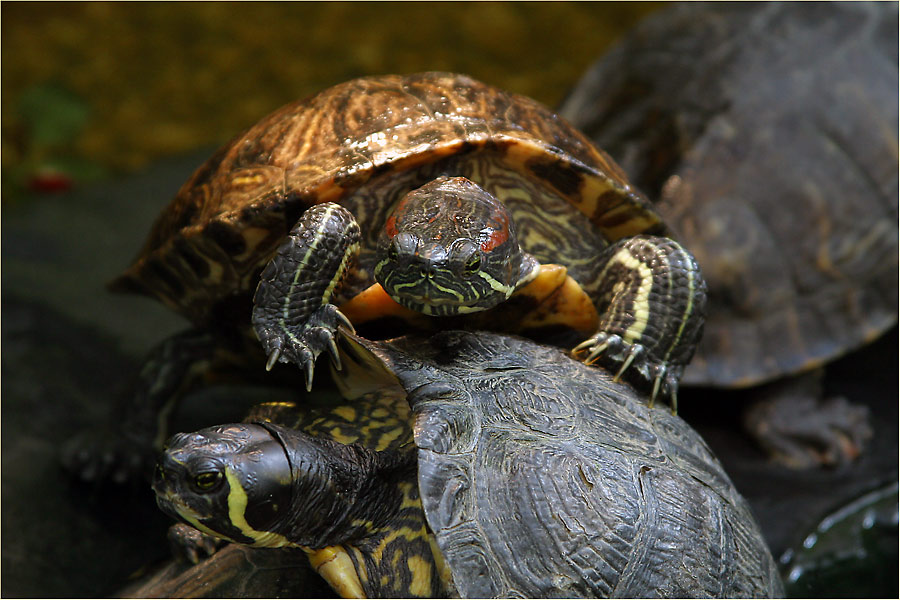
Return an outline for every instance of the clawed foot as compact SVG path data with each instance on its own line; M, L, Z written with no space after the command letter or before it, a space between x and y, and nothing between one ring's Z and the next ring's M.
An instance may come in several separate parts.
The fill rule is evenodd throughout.
M179 560L193 564L197 564L202 560L211 556L227 543L226 541L204 533L186 524L178 523L170 527L167 535L173 555Z
M61 460L64 467L77 478L85 482L98 483L109 480L119 484L149 480L155 461L155 452L151 444L130 438L120 431L107 427L82 432L66 442L61 449Z
M625 341L621 336L600 331L571 350L574 355L586 351L583 362L589 365L599 363L611 369L617 369L612 381L618 381L623 378L650 391L650 407L654 404L657 397L668 398L674 415L677 411L678 372L662 362L654 360L642 345Z
M257 334L268 357L266 369L270 370L278 362L292 362L298 365L304 373L307 391L311 392L315 361L322 352L326 352L337 370L342 369L337 346L334 338L339 326L356 333L351 323L333 304L326 304L317 310L302 324L293 326L283 323L275 327L257 327Z
M819 466L838 466L850 463L861 453L865 443L872 435L869 419L868 409L864 406L852 404L842 397L822 399L814 395L780 394L768 396L753 404L744 415L746 429L768 453L773 461L790 468L803 469Z

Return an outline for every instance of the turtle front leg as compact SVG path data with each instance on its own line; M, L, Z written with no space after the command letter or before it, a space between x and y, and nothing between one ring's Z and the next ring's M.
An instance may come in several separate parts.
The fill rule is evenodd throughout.
M148 354L133 384L126 393L116 398L109 422L78 433L61 446L61 459L64 467L79 479L89 482L101 483L108 480L121 484L149 479L157 454L167 437L172 418L182 400L189 392L218 377L244 367L242 341L214 335L204 330L190 329L163 341Z
M334 337L339 325L353 331L353 326L330 300L336 288L351 268L359 249L360 229L352 214L337 204L327 203L311 207L306 211L263 271L254 298L252 325L268 357L266 368L271 369L275 362L294 362L304 371L307 391L311 390L315 360L321 352L327 351L336 368L340 368L340 361Z
M189 564L197 564L202 560L213 555L227 543L227 541L202 532L184 523L176 523L169 528L167 536L172 554L178 561Z
M587 352L583 362L590 364L598 362L617 371L614 379L624 378L650 391L651 406L658 395L668 398L674 413L677 409L677 393L678 383L685 367L692 357L702 332L706 309L706 284L692 255L678 243L668 238L642 235L621 240L607 248L600 258L602 265L597 302L600 324L596 334L574 348L573 353Z

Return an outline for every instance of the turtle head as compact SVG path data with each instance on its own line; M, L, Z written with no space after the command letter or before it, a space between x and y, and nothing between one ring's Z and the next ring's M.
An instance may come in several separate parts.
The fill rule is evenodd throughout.
M260 547L296 546L322 548L367 536L394 518L401 502L398 482L414 477L415 453L377 452L355 444L344 444L267 422L216 426L188 434L177 434L171 438L158 463L153 485L159 507L169 515L206 533L235 542Z
M490 308L506 300L518 286L533 278L538 268L537 261L520 248L512 218L502 202L475 183L463 177L444 176L406 194L390 214L379 238L375 278L392 298L403 306L425 314L445 316L476 312Z
M287 541L276 531L290 509L292 487L291 466L284 447L264 426L253 424L235 424L212 427L190 434L177 434L171 438L158 463L153 482L158 504L163 511L175 518L214 536L253 546L283 546Z

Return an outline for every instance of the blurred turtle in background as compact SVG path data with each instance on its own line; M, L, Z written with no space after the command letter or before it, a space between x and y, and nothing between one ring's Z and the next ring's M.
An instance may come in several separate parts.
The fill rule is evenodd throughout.
M588 71L563 104L560 112L618 160L633 181L656 201L658 210L698 261L709 286L709 307L704 336L682 382L687 385L733 388L759 386L759 400L745 412L747 429L776 460L791 467L843 464L858 455L871 432L865 409L840 398L822 398L820 366L877 338L896 323L898 298L898 8L896 3L684 3L648 18Z

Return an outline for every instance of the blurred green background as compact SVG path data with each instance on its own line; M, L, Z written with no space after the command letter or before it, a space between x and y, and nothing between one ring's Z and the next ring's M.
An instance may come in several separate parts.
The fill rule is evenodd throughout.
M160 157L222 143L278 106L336 83L361 75L436 70L458 71L555 106L588 65L642 17L662 3L526 2L355 2L272 3L166 2L128 3L10 2L2 4L2 155L4 205L34 192L44 193L67 189L106 176L138 170Z

